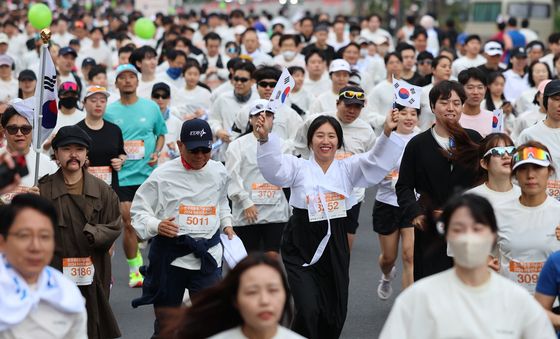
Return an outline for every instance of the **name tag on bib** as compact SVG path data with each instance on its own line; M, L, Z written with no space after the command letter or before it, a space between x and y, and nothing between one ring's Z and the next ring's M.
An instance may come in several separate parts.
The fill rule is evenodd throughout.
M524 287L533 293L536 287L539 275L545 262L520 262L512 260L509 263L509 269L508 271L509 279L516 282Z
M278 203L280 199L282 194L283 194L280 187L271 184L265 183L253 183L251 193L251 199L255 204L260 205L274 205Z
M111 185L112 181L112 170L111 166L94 166L88 168L88 172L98 178L102 180L109 185Z
M73 281L77 286L91 285L94 277L95 269L90 257L84 257L82 258L63 258L63 275Z
M180 204L179 209L179 231L178 235L191 234L202 234L214 231L217 223L216 208L215 206L197 206Z
M128 141L124 141L124 148L127 155L127 159L130 160L140 160L144 158L145 154L145 150L144 141L142 140L126 140Z
M325 198L325 204L327 208L328 215L328 219L343 218L347 216L345 201L345 197L337 193L329 192L324 194ZM313 199L307 198L308 206L309 222L313 222L327 220L327 215L321 202L319 196L318 196ZM315 204L315 208L309 208L309 204Z
M560 201L560 180L549 180L547 184L547 194L555 199Z

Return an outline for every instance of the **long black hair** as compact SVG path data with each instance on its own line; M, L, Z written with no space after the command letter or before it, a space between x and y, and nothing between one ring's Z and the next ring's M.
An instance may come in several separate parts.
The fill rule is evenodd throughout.
M255 252L250 254L236 265L220 283L197 294L192 297L192 306L188 308L183 308L174 314L170 311L167 324L163 324L163 330L159 338L203 339L232 328L242 325L244 321L239 311L236 307L238 290L240 285L241 276L249 269L259 265L265 265L272 268L280 275L286 296L281 323L287 325L291 321L292 313L290 306L290 295L289 286L280 264L279 260L261 252Z
M495 105L492 98L492 95L489 88L492 83L499 77L501 77L505 82L505 78L501 72L493 72L488 75L487 81L488 87L485 94L485 108L490 111L493 111L498 108ZM502 101L506 101L505 95L504 95L502 91L501 98Z

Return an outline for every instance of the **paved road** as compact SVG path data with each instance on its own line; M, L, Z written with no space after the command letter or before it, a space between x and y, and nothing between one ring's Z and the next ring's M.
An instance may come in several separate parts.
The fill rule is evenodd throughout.
M354 339L368 339L377 337L389 312L395 296L400 290L400 262L398 266L398 275L393 284L394 296L385 302L377 298L376 288L381 274L377 264L377 258L379 254L379 247L376 234L372 231L371 222L371 214L374 197L374 190L367 190L367 200L362 205L360 217L360 224L351 257L348 315L341 338ZM152 308L146 306L135 309L130 306L130 301L141 294L140 289L131 289L127 287L127 280L128 270L119 241L119 247L113 259L113 269L115 281L111 297L111 303L123 334L123 338L143 339L151 337L154 318ZM147 253L143 253L145 258Z

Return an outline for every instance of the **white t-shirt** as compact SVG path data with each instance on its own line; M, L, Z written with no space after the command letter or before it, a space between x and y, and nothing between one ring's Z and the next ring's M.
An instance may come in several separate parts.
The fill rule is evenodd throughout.
M498 226L498 249L500 265L500 274L526 288L530 293L534 293L539 274L548 256L554 252L560 250L560 243L555 236L555 229L560 223L560 202L548 196L544 203L535 207L529 207L522 205L518 199L500 204L495 209Z
M236 327L222 332L215 335L208 339L251 339L244 335L240 327ZM296 333L288 329L278 325L277 333L270 339L303 339L305 338Z
M509 69L503 73L505 79L504 94L506 100L515 103L515 102L525 90L529 89L528 76L527 72L523 77L516 73L511 69Z
M185 120L187 115L193 113L198 109L202 109L207 112L208 112L211 106L211 93L205 88L200 86L196 86L193 90L189 90L184 87L178 90L178 94L174 101L174 106L181 116L182 119Z
M75 125L76 124L82 120L85 119L86 114L82 111L78 109L77 109L71 114L65 114L60 111L57 115L57 119L55 127L53 130L53 134L57 133L62 127Z
M539 121L545 120L547 114L540 111L540 107L535 106L529 111L527 111L521 114L515 119L514 126L511 137L516 140L523 131L529 127L533 126Z
M524 130L519 137L517 144L521 144L531 140L537 141L545 145L550 151L555 169L560 169L560 128L557 129L551 128L545 125L544 121L539 121L534 125ZM560 188L560 171L557 170L554 175L549 178L548 187L548 191L549 195L553 196L557 199L560 199L560 192L558 192Z
M483 109L481 109L479 114L473 116L468 114L462 113L459 122L462 127L474 130L478 132L482 137L484 137L492 132L493 112Z
M477 67L486 63L486 59L481 55L479 54L473 59L469 58L466 56L461 57L453 61L452 68L452 76L456 78L457 78L459 73L463 70L473 67Z
M8 103L12 100L18 97L18 91L19 85L18 80L12 77L9 81L5 81L1 79L0 80L0 102L4 102Z
M475 194L483 197L487 199L493 207L505 202L510 202L510 201L518 199L521 194L521 190L517 185L513 185L511 190L505 192L501 192L495 191L489 188L486 183L484 183L465 192L466 193Z
M338 95L332 92L332 89L329 89L329 91L325 92L314 99L310 107L308 114L313 114L326 112L333 111L337 111L336 103L338 99Z
M307 72L306 74L303 85L302 87L310 93L315 97L317 97L326 92L332 91L332 83L327 72L324 72L320 79L316 81L309 78Z
M535 96L537 92L538 91L536 87L532 87L528 89L524 91L523 91L515 103L515 107L514 107L516 112L525 112L530 110L534 107L539 107L538 104L536 105L533 103Z
M397 298L381 332L379 339L425 339L470 338L496 338L527 339L540 338L555 339L556 335L544 310L533 297L517 285L492 272L489 281L478 287L467 286L457 276L454 269L449 270L424 278L402 292Z
M424 131L431 127L435 120L435 116L430 106L429 95L430 90L433 88L433 83L432 83L422 87L421 104L420 102L421 113L419 117L418 127L423 131Z

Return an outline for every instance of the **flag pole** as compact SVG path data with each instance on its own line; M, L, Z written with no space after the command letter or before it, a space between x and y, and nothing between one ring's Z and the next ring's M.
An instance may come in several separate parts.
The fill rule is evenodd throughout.
M51 33L49 29L43 29L40 35L43 43L40 50L40 67L38 80L41 85L36 88L40 88L39 93L35 93L36 99L34 124L35 144L34 146L36 154L34 186L38 185L41 145L39 144L41 139L42 120L43 116L42 111L42 105L44 94L44 77L46 64L45 55L51 37Z

